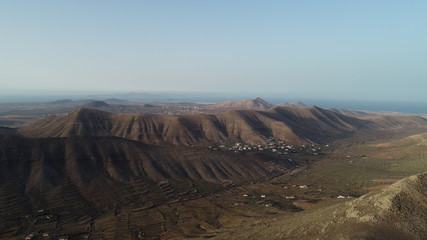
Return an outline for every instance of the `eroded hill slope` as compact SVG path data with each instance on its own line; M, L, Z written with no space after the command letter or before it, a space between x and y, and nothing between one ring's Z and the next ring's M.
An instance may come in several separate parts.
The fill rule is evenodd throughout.
M61 191L65 187L74 189L68 194L70 200L83 204L107 206L113 203L118 204L123 202L126 196L133 192L132 186L138 181L142 181L149 185L156 186L166 183L180 185L184 185L183 190L188 191L194 188L186 185L192 182L200 182L207 186L217 184L219 188L226 183L238 183L263 179L285 172L294 167L292 162L271 158L258 153L248 154L241 154L227 153L182 147L153 147L138 142L115 137L82 137L31 139L15 136L0 136L0 182L4 191L15 191L19 199L24 201L22 207L19 203L9 202L0 205L0 212L4 218L9 211L2 212L3 207L7 208L8 204L21 207L28 212L33 204L44 209L55 208L55 205L49 205L49 201L42 199L59 191L53 199L66 201L57 205L66 208L68 200L61 199L65 196ZM160 193L160 199L146 199L164 201L171 197ZM9 189L8 183L17 183ZM22 211L10 211L19 215ZM97 199L103 196L111 196L104 199ZM180 199L177 195L171 199Z
M80 109L66 116L56 117L48 117L28 126L19 129L20 134L30 137L64 137L80 135L103 136L113 136L136 140L149 144L165 144L186 145L214 143L244 142L250 144L265 144L268 138L273 137L292 143L301 144L311 142L323 142L328 139L348 136L359 129L367 128L373 125L371 121L363 120L346 116L316 107L290 108L277 108L267 111L239 110L216 114L178 115L132 114L114 114L91 109ZM427 125L427 119L423 124Z

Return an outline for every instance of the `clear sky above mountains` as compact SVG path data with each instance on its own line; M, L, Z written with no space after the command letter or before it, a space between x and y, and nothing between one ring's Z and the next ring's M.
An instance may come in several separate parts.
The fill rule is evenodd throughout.
M61 90L84 91L194 91L256 93L316 98L391 100L427 101L427 26L427 1L332 1L253 1L249 0L187 1L42 1L1 1L0 6L0 94L20 94Z

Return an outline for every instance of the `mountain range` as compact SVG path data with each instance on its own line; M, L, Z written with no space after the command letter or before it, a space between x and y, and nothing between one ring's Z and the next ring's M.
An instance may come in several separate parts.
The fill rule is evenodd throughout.
M265 144L270 137L274 137L283 141L300 144L314 142L324 142L330 139L334 139L351 135L355 131L363 129L370 129L374 130L396 128L404 126L427 127L427 120L418 116L379 116L368 119L359 119L317 107L303 107L299 108L277 107L267 111L243 110L236 110L223 113L211 114L179 115L137 114L115 114L92 109L80 109L65 116L51 116L19 129L19 133L28 137L61 137L90 135L91 136L113 136L140 141L144 143L157 145L162 144L187 145L218 143L225 143L242 142L254 145Z
M301 211L299 207L277 193L276 200L265 201L266 196L257 192L262 188L277 192L294 177L312 167L312 163L326 159L333 148L328 145L344 146L348 143L383 140L395 132L405 136L427 131L427 120L421 116L385 115L367 114L324 109L315 106L281 107L270 105L261 99L220 104L221 110L230 107L229 111L213 113L177 114L114 113L93 109L107 107L105 102L93 102L68 114L60 116L49 116L19 128L0 127L0 239L18 239L29 233L40 235L43 231L76 239L137 239L179 239L183 236L194 237L221 226L221 216L213 214L219 209L230 214L232 209L242 205L236 194L245 199L246 206L274 206L281 211ZM422 239L425 234L425 173L349 202L294 214L289 218L278 215L271 219L262 219L243 228L216 233L210 238L223 239L314 239ZM368 157L363 155L353 160L353 155L346 155L343 163L345 167ZM296 189L307 189L305 185L295 186ZM236 108L259 108L260 110L248 109L232 110ZM310 194L317 196L318 191L310 190ZM242 214L235 212L233 218Z

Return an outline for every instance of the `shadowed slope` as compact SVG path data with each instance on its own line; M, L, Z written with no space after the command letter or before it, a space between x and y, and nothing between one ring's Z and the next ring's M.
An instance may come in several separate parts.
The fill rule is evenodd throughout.
M271 110L269 116L279 122L286 123L293 132L302 139L308 139L315 142L327 140L329 138L334 138L348 136L356 130L366 128L366 123L362 120L334 113L328 110L327 110L314 106L310 107L296 108L282 108L278 107Z
M55 186L62 176L67 176L75 182L80 182L89 177L106 176L122 182L127 182L140 178L155 182L170 180L178 181L199 180L214 182L229 181L240 181L255 178L263 178L269 175L273 169L284 171L291 165L286 161L282 165L272 166L263 163L263 159L260 155L254 154L247 155L255 161L244 161L244 156L238 154L217 152L201 149L177 147L156 147L145 145L139 142L113 137L78 137L62 138L30 139L13 136L1 136L0 141L2 146L0 153L0 181L18 177L28 179L28 188L36 187Z
M281 159L253 153L241 154L218 152L200 149L181 147L152 147L139 142L115 137L82 137L31 139L14 136L0 136L0 207L1 220L17 226L26 226L23 216L34 213L41 209L54 213L62 218L70 218L74 226L78 226L76 219L81 217L96 218L107 212L115 211L119 208L140 210L162 205L172 201L185 201L215 190L227 188L231 183L239 184L254 181L259 181L286 172L293 167L293 163ZM4 236L11 236L0 227L0 240ZM20 219L19 223L12 221Z
M3 127L0 126L0 134L6 134L4 135L9 134L14 134L16 133L16 129L15 128Z
M87 103L81 106L84 108L105 108L110 106L110 105L103 101L92 101L88 103Z

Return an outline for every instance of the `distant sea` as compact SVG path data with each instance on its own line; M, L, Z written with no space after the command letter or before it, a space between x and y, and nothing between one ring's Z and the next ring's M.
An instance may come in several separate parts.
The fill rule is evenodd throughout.
M427 102L409 102L387 101L377 101L355 100L336 100L314 99L306 99L302 98L300 99L265 97L261 96L261 98L271 103L275 104L287 102L295 102L299 101L308 106L314 105L323 108L340 108L354 110L368 110L373 111L396 112L404 113L423 114L427 114ZM242 97L218 97L207 96L203 97L199 97L191 98L185 101L206 102L219 102L231 100L236 100L256 98L256 96Z
M147 92L145 93L96 93L88 94L83 93L77 94L73 93L39 94L29 94L16 96L0 94L0 103L25 102L44 102L64 99L79 100L85 99L100 100L105 100L111 98L116 98L126 100L133 100L151 102L195 102L214 103L231 100L251 99L259 97L255 95L251 96L239 94L198 93L166 92ZM355 110L364 110L409 113L420 114L427 114L427 102L406 102L390 101L342 100L308 99L301 98L299 99L274 97L265 96L268 94L261 94L260 97L269 102L274 104L286 102L294 102L299 101L309 106L314 105L323 108L339 108Z

